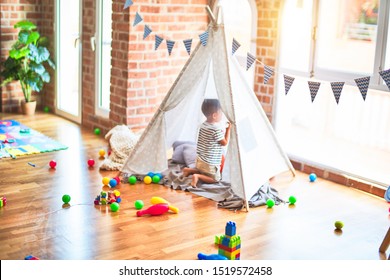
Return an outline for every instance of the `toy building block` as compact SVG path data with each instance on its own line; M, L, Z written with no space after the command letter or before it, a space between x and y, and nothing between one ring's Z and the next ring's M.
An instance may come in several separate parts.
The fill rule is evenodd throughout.
M233 222L229 221L226 225L225 230L225 235L228 236L232 236L236 235L236 224Z
M224 256L230 260L236 260L240 259L240 255L241 241L240 236L236 236L236 226L234 222L229 222L226 224L225 231L225 235L217 236L215 236L215 242L218 246L218 254L222 256Z

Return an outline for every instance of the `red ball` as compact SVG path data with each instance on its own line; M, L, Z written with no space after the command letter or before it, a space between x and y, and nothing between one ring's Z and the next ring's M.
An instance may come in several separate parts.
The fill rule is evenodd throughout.
M87 163L88 163L88 166L93 167L95 163L94 159L89 159Z
M118 176L113 178L116 180L117 184L120 184L120 178Z
M52 168L55 168L57 164L56 161L52 160L49 162L49 166Z

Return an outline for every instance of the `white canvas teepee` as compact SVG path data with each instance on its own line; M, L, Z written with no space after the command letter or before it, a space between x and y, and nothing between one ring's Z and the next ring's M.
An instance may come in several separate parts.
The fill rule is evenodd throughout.
M242 72L242 68L227 49L223 25L211 24L208 29L209 35L206 47L199 43L147 127L122 168L122 173L133 174L146 174L150 172L162 172L168 168L167 152L175 141L196 141L199 126L205 119L200 109L204 98L219 98L224 116L232 123L230 140L226 150L226 158L222 176L222 180L230 183L235 194L247 201L254 195L261 185L275 175L290 170L294 173L293 167L277 141L275 134L251 87L247 83Z

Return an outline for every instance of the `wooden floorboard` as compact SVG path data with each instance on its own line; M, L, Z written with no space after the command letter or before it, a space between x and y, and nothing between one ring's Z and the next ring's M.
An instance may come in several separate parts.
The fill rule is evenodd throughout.
M68 146L67 150L28 156L22 156L15 159L0 159L0 196L7 196L7 205L0 209L0 259L20 260L31 254L43 259L117 259L182 259L187 260L196 259L198 252L209 254L218 253L214 244L214 236L224 234L225 222L234 221L237 225L237 233L242 239L241 259L292 260L328 259L367 260L386 259L389 252L379 253L379 247L389 227L389 204L383 199L360 191L320 179L313 183L309 182L307 175L299 172L295 178L288 174L282 174L271 181L272 186L278 190L281 197L287 200L291 194L298 198L295 206L282 204L269 209L262 207L253 208L248 212L219 209L216 202L184 191L178 191L159 185L131 185L122 183L116 187L121 193L122 200L119 212L113 213L105 206L93 206L93 200L102 189L102 176L114 176L116 172L99 170L98 150L107 148L107 142L103 136L97 136L74 123L50 114L38 113L34 117L0 114L1 119L14 119ZM135 200L142 199L148 207L152 196L161 196L180 209L180 214L167 213L161 216L147 217L136 217ZM342 220L345 225L342 232L335 231L333 225L336 220ZM71 195L70 207L64 207L61 198L63 194ZM87 161L91 157L98 162L94 168L88 168ZM53 159L58 163L56 170L49 169L48 162ZM29 162L37 166L32 167Z

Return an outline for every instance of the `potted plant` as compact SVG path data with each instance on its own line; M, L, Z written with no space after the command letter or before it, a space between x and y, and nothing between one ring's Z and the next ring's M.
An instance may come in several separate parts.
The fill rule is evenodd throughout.
M32 99L32 92L40 92L45 84L50 82L50 75L45 66L46 64L55 69L55 65L51 59L49 50L47 49L48 41L46 37L41 37L38 31L36 31L36 25L29 21L23 20L14 25L14 28L20 29L17 40L13 45L9 53L9 57L2 63L3 69L1 75L4 79L0 86L5 85L13 81L19 81L24 95L24 101L22 101L22 111L26 114L34 114L37 101ZM33 111L29 111L30 106Z

